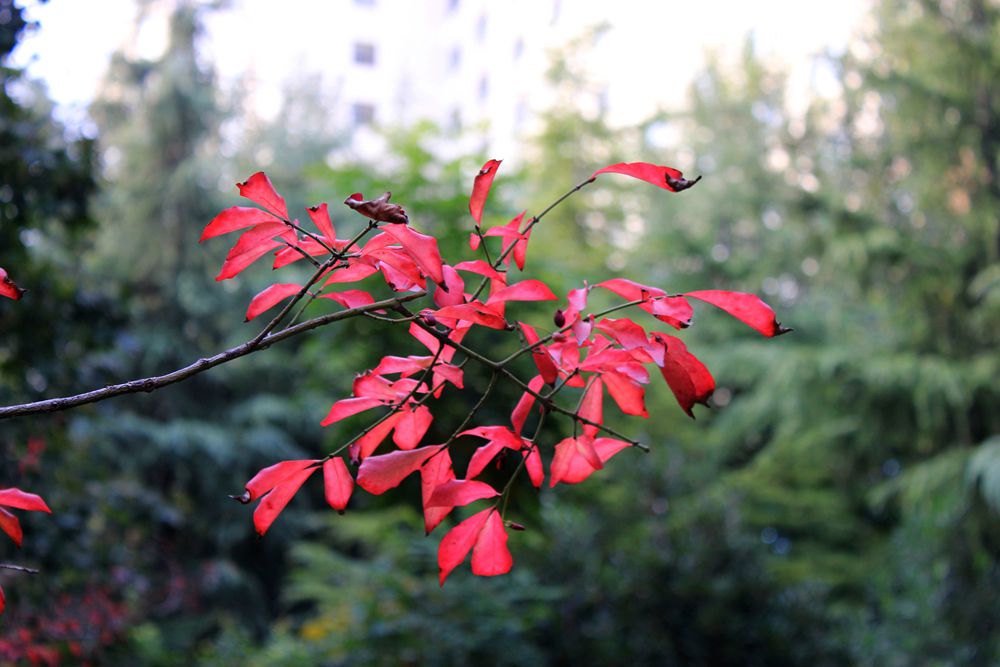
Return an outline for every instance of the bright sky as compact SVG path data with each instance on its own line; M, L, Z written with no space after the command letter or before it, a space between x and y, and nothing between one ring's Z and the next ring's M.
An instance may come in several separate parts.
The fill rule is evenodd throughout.
M585 15L587 24L603 19L614 26L606 38L620 59L605 61L603 75L623 89L636 91L636 106L644 109L658 102L679 103L686 87L701 66L706 49L716 49L734 56L748 33L753 33L760 54L784 63L791 71L793 88L824 88L823 71L816 68L812 57L827 49L842 51L860 24L870 0L708 0L700 2L637 0L563 0L562 12ZM22 43L15 62L28 65L31 75L45 80L65 119L79 118L94 95L111 53L129 40L136 14L135 0L53 0L43 5L37 0L24 0L30 11L28 16L41 22L41 29ZM282 0L279 12L275 0L233 0L232 10L211 15L204 47L224 80L235 78L251 67L261 85L277 87L290 72L323 68L322 57L313 45L323 45L324 27L335 21L338 5L349 0ZM643 79L651 66L677 74L671 78L672 89L649 90ZM146 31L135 44L141 55L154 56L163 45L164 35ZM409 2L414 0L381 0L387 2Z

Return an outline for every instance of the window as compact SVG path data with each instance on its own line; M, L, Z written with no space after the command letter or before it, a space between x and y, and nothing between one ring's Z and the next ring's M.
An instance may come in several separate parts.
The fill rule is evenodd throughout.
M352 104L352 109L353 121L356 126L371 125L375 119L375 107L371 103L358 103Z
M354 45L354 51L353 58L355 63L363 65L375 65L375 45L368 43L356 42Z
M513 57L515 61L520 59L523 54L524 48L524 42L523 38L519 36L516 40L514 44L513 53Z
M371 7L375 5L375 0L354 0L355 5Z
M449 13L453 12L457 10L459 5L459 0L448 0L448 11Z
M476 29L476 34L477 38L481 40L485 37L486 33L487 25L487 18L486 14L481 14L477 20Z
M484 100L488 97L489 91L489 78L484 74L480 79L478 87L478 95L480 100Z
M449 54L449 68L452 72L458 70L461 64L461 50L458 46L454 46L451 50Z

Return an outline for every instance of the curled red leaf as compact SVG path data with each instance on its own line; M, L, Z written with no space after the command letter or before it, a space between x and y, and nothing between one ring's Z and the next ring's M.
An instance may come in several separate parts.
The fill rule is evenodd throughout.
M634 163L619 163L607 166L595 172L591 178L595 178L601 173L616 173L626 175L652 184L672 192L678 192L688 189L701 180L701 176L693 180L685 179L679 170L665 166L661 166L643 162Z

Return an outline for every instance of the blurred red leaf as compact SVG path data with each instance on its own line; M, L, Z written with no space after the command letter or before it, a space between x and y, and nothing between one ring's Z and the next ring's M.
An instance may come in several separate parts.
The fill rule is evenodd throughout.
M39 511L51 513L51 510L40 496L32 493L25 492L17 488L7 488L0 490L0 505L13 508L31 511Z
M25 291L17 286L4 269L0 267L0 296L15 300L19 300L21 298Z
M19 549L22 544L23 534L18 518L0 506L0 529L10 537Z

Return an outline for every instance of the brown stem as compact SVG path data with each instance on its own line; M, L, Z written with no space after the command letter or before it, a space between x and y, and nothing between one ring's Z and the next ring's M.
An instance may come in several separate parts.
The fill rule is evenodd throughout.
M0 420L16 417L61 411L125 394L153 391L189 378L217 366L268 347L283 340L333 322L361 315L370 311L395 307L405 302L425 296L427 292L421 291L317 317L277 332L258 336L251 340L210 357L203 358L187 366L163 375L134 380L71 396L44 400L31 403L0 407Z

